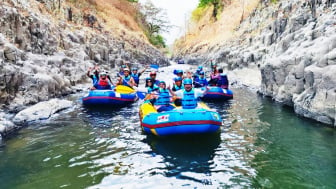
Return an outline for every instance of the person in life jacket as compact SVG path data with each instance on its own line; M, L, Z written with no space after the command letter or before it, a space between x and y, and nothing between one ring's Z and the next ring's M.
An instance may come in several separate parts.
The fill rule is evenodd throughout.
M124 69L129 69L129 67L127 63L123 63L120 67L119 71L117 75L120 76L118 75L123 76L124 74Z
M197 67L196 71L193 76L194 79L198 77L199 77L201 71L203 71L203 67L202 66L198 66L198 69Z
M185 88L184 87L182 84L182 78L180 77L176 77L175 76L174 81L175 82L172 88L172 92L173 90L174 92ZM173 99L175 105L177 106L181 106L182 104L182 103L181 99L174 99L174 98L173 96L174 101Z
M158 90L159 88L158 86L153 83L151 78L149 76L147 79L146 77L146 82L145 86L147 89L147 93L149 94L153 92Z
M169 89L166 88L166 84L164 81L160 81L159 86L159 90L158 88L157 92L152 93L152 98L151 102L153 103L155 108L156 108L158 112L167 111L171 110L175 108L171 103L170 97L173 95L171 95L171 91L170 87Z
M152 80L153 84L157 85L158 87L159 85L159 83L160 81L156 79L156 75L157 75L155 71L151 71L149 75Z
M189 78L183 79L184 89L175 92L172 94L176 95L176 98L178 98L182 99L182 108L185 109L193 109L197 107L198 103L198 99L206 94L209 89L210 88L206 87L206 90L196 89L198 88L194 89L192 86L192 80Z
M220 76L218 72L216 64L213 64L212 67L212 73L210 74L210 78L209 82L208 82L210 86L216 86L218 81L220 78Z
M180 77L176 77L175 76L174 81L175 82L172 88L173 91L177 91L183 89L184 88L182 84L182 80L184 80Z
M182 78L183 80L183 70L176 70L176 68L173 72L173 74L177 76L178 77Z
M219 81L218 79L217 86L218 86L225 89L228 89L229 83L227 75L224 73L223 74L223 69L222 68L218 69L218 70L220 77Z
M89 68L86 75L90 78L92 79L92 84L94 85L99 79L99 68L97 64L95 64L94 67L89 67Z
M200 71L199 74L200 75L196 78L195 78L193 83L195 88L197 88L204 87L208 85L208 81L206 79L204 75L206 74L202 71Z
M127 86L133 88L131 87L135 86L135 83L133 78L131 77L129 68L124 68L124 75L120 76L119 74L119 79L117 83L117 85L122 85Z
M99 78L96 82L91 89L92 90L111 90L113 85L113 83L111 83L107 77L107 73L104 71L99 74Z
M148 67L147 65L142 71L138 72L138 68L134 67L132 67L132 71L131 75L133 78L136 85L134 85L138 87L139 83L140 77L145 71Z

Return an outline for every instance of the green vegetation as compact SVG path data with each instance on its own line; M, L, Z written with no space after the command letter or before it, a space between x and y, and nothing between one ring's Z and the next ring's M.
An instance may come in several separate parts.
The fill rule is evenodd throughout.
M271 0L271 3L275 3L274 4L279 2L277 1L279 0Z
M198 7L205 7L211 4L217 3L218 5L219 1L220 0L199 0L199 3Z
M170 27L167 16L167 13L162 9L155 7L153 3L149 1L148 0L145 4L140 7L140 11L137 17L138 17L138 21L140 25L143 29L150 43L159 48L165 48L166 46L164 38L160 35L161 32L165 32L169 30Z
M203 13L199 11L201 10L197 10L197 9L204 8L211 6L213 6L213 9L212 16L216 22L217 20L217 18L223 7L224 6L221 0L199 0L198 8L195 10L195 18L199 20L202 16L201 14L197 14L199 13ZM193 13L194 15L194 12Z
M196 22L200 20L202 18L206 11L205 12L206 8L204 7L197 7L192 13L192 20L196 21Z
M148 36L149 38L150 43L157 47L164 48L166 47L165 41L163 37L161 35L157 34L156 35Z

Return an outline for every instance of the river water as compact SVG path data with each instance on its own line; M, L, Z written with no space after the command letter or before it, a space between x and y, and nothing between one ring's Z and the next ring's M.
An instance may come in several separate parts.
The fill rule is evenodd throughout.
M220 112L223 119L223 125L219 134L202 137L198 136L185 138L160 139L143 134L140 127L138 113L139 102L118 110L106 109L102 110L94 109L87 109L81 106L80 101L81 93L71 98L77 102L73 110L63 113L47 122L33 124L19 131L17 135L6 140L0 148L0 188L105 188L239 188L336 188L336 130L319 123L296 116L292 110L258 95L246 89L234 88L234 99L226 102L208 103L210 107Z

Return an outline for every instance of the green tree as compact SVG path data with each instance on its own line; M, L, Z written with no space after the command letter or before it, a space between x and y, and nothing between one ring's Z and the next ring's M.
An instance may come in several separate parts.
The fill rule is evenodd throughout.
M213 11L212 16L215 20L216 22L218 14L218 13L221 8L222 8L221 0L199 0L199 4L198 7L205 7L211 5L213 6Z
M160 8L154 6L154 4L150 1L146 1L140 8L141 14L140 16L142 25L143 25L146 32L145 32L150 42L154 45L158 47L165 47L166 45L164 40L160 33L164 32L168 32L171 26L168 20L168 17L166 11Z

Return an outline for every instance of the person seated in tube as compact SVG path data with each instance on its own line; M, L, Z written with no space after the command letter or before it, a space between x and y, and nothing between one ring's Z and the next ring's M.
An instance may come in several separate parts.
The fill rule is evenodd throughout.
M160 88L155 84L153 83L151 78L149 77L146 78L146 82L145 86L147 89L147 93L149 94L153 92L158 90Z
M175 83L173 84L172 91L174 91L174 92L185 88L184 87L182 84L182 78L180 77L175 77L174 80ZM173 100L176 106L181 106L182 104L181 99L175 99Z
M197 88L204 87L208 85L208 81L206 79L204 75L206 74L202 71L200 71L198 77L195 78L193 83L195 88Z
M151 71L149 75L152 80L153 84L157 85L158 87L159 85L159 83L160 81L156 79L157 74L156 71Z
M174 74L178 77L182 78L183 79L184 78L183 74L183 70L174 70L173 73Z
M223 73L223 69L221 68L217 70L219 71L218 72L220 76L220 78L217 83L217 87L218 86L224 89L228 89L229 83L228 79L227 74Z
M180 90L184 88L182 84L182 79L183 81L182 77L175 77L174 79L174 83L172 89L172 91L176 91Z
M175 106L173 106L171 102L171 97L170 99L172 93L171 89L166 87L166 83L164 81L160 81L159 84L159 88L156 92L152 92L151 95L150 100L158 112L169 111L175 108Z
M182 101L182 108L185 109L194 109L198 106L198 102L199 98L203 96L208 92L209 88L207 87L206 86L206 90L203 90L195 88L192 87L192 80L189 78L183 79L184 89L174 92L172 90L173 95L175 95L177 99L181 99Z
M104 71L103 71L99 74L99 78L96 82L91 89L92 90L111 90L112 88L112 86L114 86L112 82L111 83L107 77L107 73Z
M123 63L121 66L119 71L118 74L122 76L124 75L124 69L127 69L125 68L129 69L129 67L127 63Z
M198 67L195 72L193 76L194 80L195 79L198 77L199 77L200 72L203 71L203 67L202 66L198 66Z
M147 65L143 70L138 72L138 68L134 67L132 67L132 71L131 76L133 77L135 84L136 87L138 87L139 83L140 77L145 71L148 67Z
M216 86L218 81L220 78L220 76L218 72L216 64L213 64L212 69L212 73L210 75L210 79L208 83L210 86Z
M136 85L135 84L135 83L133 78L131 77L129 68L124 68L124 73L123 75L119 75L119 79L117 83L117 85L122 85L127 86L131 88Z

